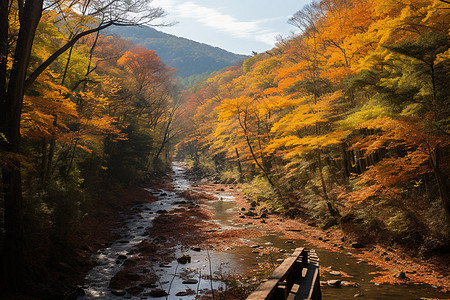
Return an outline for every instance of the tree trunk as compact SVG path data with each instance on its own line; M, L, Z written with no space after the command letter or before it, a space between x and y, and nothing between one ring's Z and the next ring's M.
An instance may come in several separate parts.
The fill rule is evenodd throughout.
M346 181L348 181L349 176L350 178L350 173L351 163L348 156L349 156L346 150L346 145L345 143L341 143L341 150L343 161L343 176Z
M438 144L431 154L431 163L434 175L437 182L439 193L440 198L443 206L448 223L450 224L450 201L448 196L449 192L448 180L446 176L444 175L440 169L440 149Z
M326 185L323 175L323 169L321 156L321 152L320 148L317 148L317 154L319 173L320 177L325 200L327 204L328 209L331 216L338 216L340 215L337 209L333 207L328 196Z
M254 152L249 138L247 134L246 135L246 141L253 159L256 164L263 173L265 177L268 181L271 186L274 187L276 187L275 186L270 177L268 172L265 169L259 162Z
M243 177L243 174L242 167L239 155L238 149L236 147L235 150L237 159L239 172L240 180L241 181Z
M41 146L41 160L40 179L40 183L42 186L45 182L45 178L47 163L48 156L47 155L47 140L45 137L42 139Z
M24 86L34 37L42 12L43 0L35 0L31 1L26 1L20 17L20 25L7 92L2 91L2 96L7 95L1 99L0 108L0 130L5 136L8 141L2 141L0 150L10 156L12 162L7 166L2 166L2 178L5 213L5 244L4 266L6 273L6 285L10 288L16 288L22 286L24 277L25 255L25 236L23 219L24 211L24 205L22 195L22 188L19 153L20 137L20 123L24 92ZM6 42L1 39L0 44ZM5 2L2 0L2 7ZM1 72L4 72L3 65ZM4 39L3 33L1 38ZM0 78L4 77L3 73Z
M8 28L9 30L8 17L9 14L8 9L9 0L0 0L0 103L6 102L6 94L7 72L7 67L8 45Z

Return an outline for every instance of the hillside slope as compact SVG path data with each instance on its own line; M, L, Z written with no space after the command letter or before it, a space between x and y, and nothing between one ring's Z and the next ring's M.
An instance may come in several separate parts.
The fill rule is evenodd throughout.
M212 72L235 64L249 57L248 56L235 54L219 48L161 32L147 26L142 26L138 27L113 27L104 33L114 35L126 38L137 45L144 46L155 51L164 63L178 70L176 75L185 78L193 75Z

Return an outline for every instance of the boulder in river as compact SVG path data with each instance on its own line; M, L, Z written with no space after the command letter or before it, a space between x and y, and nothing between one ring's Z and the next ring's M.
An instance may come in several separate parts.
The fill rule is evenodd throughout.
M148 296L157 298L161 297L165 297L169 294L167 292L162 289L157 289L153 290L149 292L144 294L144 296Z
M144 288L140 286L136 286L128 288L127 287L126 292L127 292L131 295L136 296L143 292L144 290Z
M197 284L198 282L198 280L196 279L190 278L192 279L187 279L182 282L184 284Z
M335 276L341 276L341 273L338 271L330 271L329 274Z
M192 262L191 261L191 257L188 255L184 255L180 256L177 260L180 264L184 264Z
M328 286L335 287L340 287L341 285L341 280L328 280L327 283Z
M341 286L350 287L357 287L359 286L358 283L349 281L342 281L341 284Z
M119 296L124 296L126 293L126 291L122 289L111 289L111 293L114 295Z
M174 295L179 297L192 295L193 292L195 295L195 292L191 291L192 292L186 291L183 291L176 293L176 295Z
M363 245L357 242L352 242L351 244L351 248L352 247L356 249L359 249L364 247Z
M138 285L142 287L145 288L156 288L158 285L156 283L152 282L148 283L142 283Z
M404 272L398 272L400 273L396 273L394 276L395 278L403 280L409 280L409 279Z

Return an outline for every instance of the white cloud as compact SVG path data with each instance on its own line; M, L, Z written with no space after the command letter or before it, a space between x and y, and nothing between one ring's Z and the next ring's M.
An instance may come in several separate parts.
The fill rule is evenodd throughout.
M202 6L190 1L163 0L156 0L151 3L155 6L159 6L165 9L174 19L180 18L192 19L208 27L216 29L236 38L242 38L262 42L272 46L278 33L265 29L261 25L265 20L253 21L240 21L231 15L223 13L216 9Z

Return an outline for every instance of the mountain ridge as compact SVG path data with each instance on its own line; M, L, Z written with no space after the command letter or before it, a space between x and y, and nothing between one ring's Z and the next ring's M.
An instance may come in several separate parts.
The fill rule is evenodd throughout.
M250 57L242 54L235 54L224 49L170 34L168 34L147 26L127 27L121 27L116 26L109 28L106 32L107 35L116 35L127 39L138 46L144 46L149 49L154 50L164 63L176 69L177 69L176 75L183 78L201 74L210 73L238 63Z

